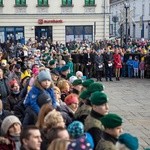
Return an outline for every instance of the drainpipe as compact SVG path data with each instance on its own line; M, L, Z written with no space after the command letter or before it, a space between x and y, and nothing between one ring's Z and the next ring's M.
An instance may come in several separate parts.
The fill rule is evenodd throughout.
M106 37L106 0L104 0L104 40Z

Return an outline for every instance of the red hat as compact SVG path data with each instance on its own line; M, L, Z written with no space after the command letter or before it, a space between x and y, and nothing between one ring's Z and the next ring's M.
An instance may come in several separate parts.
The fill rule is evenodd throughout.
M78 99L77 95L73 94L69 94L65 99L65 103L68 105L70 105L74 103L78 103L79 100Z
M19 84L18 83L16 79L12 79L9 83L9 85L12 89L13 88L15 83Z

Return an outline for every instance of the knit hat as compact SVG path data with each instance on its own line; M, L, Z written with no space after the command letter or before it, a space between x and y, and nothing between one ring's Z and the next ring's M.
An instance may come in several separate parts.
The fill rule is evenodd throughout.
M51 80L51 76L49 71L47 70L43 70L39 72L38 77L37 77L39 82L41 82L47 80Z
M69 133L72 138L77 138L84 134L84 126L82 122L78 121L73 121L68 127L67 129Z
M49 65L54 65L56 61L54 60L50 60Z
M87 99L89 99L90 95L90 93L86 90L82 92L79 97L84 100Z
M83 136L79 138L73 141L72 140L68 146L67 150L92 150L91 146L89 142L87 142L86 138Z
M72 83L73 86L82 85L82 80L81 79L77 79L73 81L75 82Z
M116 114L109 114L105 115L105 116L101 118L101 121L104 127L107 128L115 128L122 125L123 122L121 117Z
M78 78L75 76L71 76L69 79L70 83L72 83Z
M89 79L87 80L82 83L83 87L87 88L90 84L94 83L94 80L93 79Z
M40 108L45 104L47 103L51 103L52 102L51 98L49 94L45 92L41 93L38 97L37 102Z
M51 74L53 74L57 76L59 76L59 72L55 69L52 69L51 72Z
M77 71L76 74L77 77L80 77L78 76L82 77L83 75L84 74L80 71Z
M108 102L108 98L106 94L103 92L97 91L93 93L92 92L90 99L92 105L98 105L96 106L104 104Z
M15 116L13 115L9 115L11 116L7 116L2 122L1 127L2 132L6 135L10 127L15 123L19 123L21 126L21 123L19 119Z
M90 84L88 88L86 89L91 93L92 93L96 91L103 91L104 90L104 86L102 84L98 82L93 82L95 83Z
M125 134L120 135L118 141L122 144L123 144L131 150L137 150L139 146L139 145L137 137L135 137L128 133L123 133Z
M30 71L25 70L24 73L21 74L21 80L22 80L28 77L31 77L30 73L28 72Z
M63 66L60 70L62 72L69 70L69 66L67 65Z
M64 102L68 105L70 105L74 103L78 103L78 98L76 94L70 94L65 98Z

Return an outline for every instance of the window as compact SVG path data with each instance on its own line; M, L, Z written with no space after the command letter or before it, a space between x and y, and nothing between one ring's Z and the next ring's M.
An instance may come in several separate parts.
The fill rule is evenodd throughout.
M0 7L3 6L3 0L0 0Z
M48 0L38 0L38 6L48 6Z
M62 6L72 6L72 0L62 0Z
M85 0L85 6L94 6L95 4L95 0Z
M15 0L16 4L15 2L16 6L26 6L26 0L16 0L16 2Z
M93 39L93 26L90 26L86 25L88 26L66 26L66 42L75 41L81 41L85 40L92 41Z

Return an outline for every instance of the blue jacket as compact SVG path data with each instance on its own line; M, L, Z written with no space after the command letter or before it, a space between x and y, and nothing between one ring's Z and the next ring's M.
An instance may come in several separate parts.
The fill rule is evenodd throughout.
M133 67L133 60L132 59L128 59L126 63L128 66L129 67Z
M139 68L139 61L138 60L134 60L133 63L133 68Z
M38 86L36 85L35 84L29 92L27 96L28 97L26 97L24 102L25 106L30 106L36 113L37 114L38 114L40 110L40 106L39 108L37 101L38 97L43 91L50 95L50 96L52 100L52 104L55 109L56 105L56 101L53 89L52 88L44 89L39 86L39 83Z

